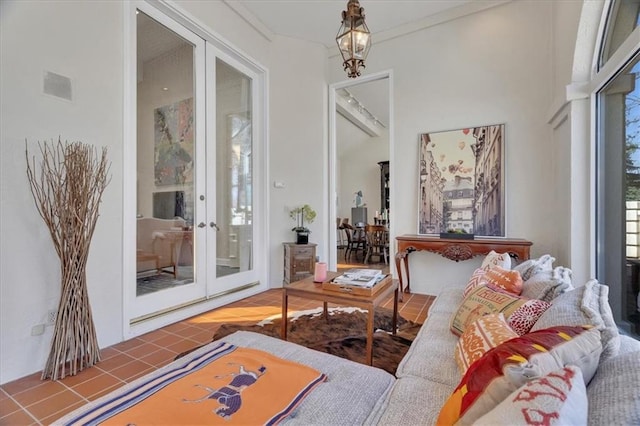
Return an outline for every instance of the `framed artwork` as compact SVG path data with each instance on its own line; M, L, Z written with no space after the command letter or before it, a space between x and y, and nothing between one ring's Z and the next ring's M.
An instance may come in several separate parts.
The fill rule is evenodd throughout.
M194 131L193 126L193 97L154 109L154 170L155 184L159 186L168 185L179 185L193 182Z
M488 237L505 237L505 227L504 124L498 124L463 129L421 134L419 144L419 197L418 234L437 234L450 232Z

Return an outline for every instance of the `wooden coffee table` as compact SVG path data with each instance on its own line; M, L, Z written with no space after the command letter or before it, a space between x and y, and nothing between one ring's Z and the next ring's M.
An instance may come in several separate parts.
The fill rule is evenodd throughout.
M359 307L368 311L367 326L366 363L372 366L373 358L373 345L374 317L375 309L393 293L393 319L392 323L393 329L392 333L396 335L398 306L398 280L390 279L385 283L377 284L383 286L373 295L356 295L345 292L329 290L324 290L321 283L314 283L313 276L283 286L281 339L287 340L288 319L287 315L288 309L288 296L295 296L307 299L323 301L323 313L325 320L328 320L327 303L333 303L345 306ZM336 272L328 272L327 281L341 274Z

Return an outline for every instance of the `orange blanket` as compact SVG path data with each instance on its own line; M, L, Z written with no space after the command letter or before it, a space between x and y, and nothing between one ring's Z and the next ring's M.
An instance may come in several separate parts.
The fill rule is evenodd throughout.
M222 342L215 345L209 350L186 361L178 360L158 372L153 373L125 388L117 391L85 409L80 409L75 415L65 417L66 424L135 424L139 425L158 424L222 424L226 425L241 424L276 424L286 417L317 385L326 380L326 376L309 367L279 358L263 351L239 347Z

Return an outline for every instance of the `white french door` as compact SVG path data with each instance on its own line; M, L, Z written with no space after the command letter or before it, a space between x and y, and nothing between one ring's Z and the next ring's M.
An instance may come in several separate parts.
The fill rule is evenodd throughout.
M135 226L128 227L135 232L135 277L129 281L127 317L131 324L255 285L259 282L259 267L265 266L255 262L258 242L254 216L259 213L260 205L255 196L257 137L261 122L255 118L262 114L256 93L256 81L262 79L258 73L145 2L134 5L135 39L136 73L134 120L136 146L134 160L136 172L135 190L136 210Z
M255 90L257 74L208 42L206 48L207 114L207 136L206 211L209 218L207 240L208 253L207 290L210 297L227 293L235 289L253 285L259 281L259 268L255 258L257 235L254 218L260 214L253 192L257 166L255 162L257 147L255 136L259 127L256 118L261 113Z

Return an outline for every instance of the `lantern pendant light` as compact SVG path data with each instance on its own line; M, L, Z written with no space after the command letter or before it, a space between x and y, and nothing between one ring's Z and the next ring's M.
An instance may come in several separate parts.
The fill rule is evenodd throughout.
M365 60L371 46L371 39L370 32L365 22L364 9L360 5L358 0L349 0L347 6L347 10L342 12L342 23L340 28L336 37L336 41L343 59L344 70L347 72L349 78L355 78L361 75L360 67L365 68Z

